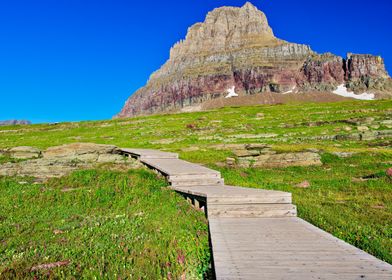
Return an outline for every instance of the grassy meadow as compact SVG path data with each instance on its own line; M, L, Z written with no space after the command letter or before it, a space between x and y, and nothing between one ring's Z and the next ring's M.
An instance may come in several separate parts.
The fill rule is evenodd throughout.
M43 149L52 146L76 142L88 142L138 148L150 148L178 152L183 159L203 164L222 172L226 184L286 191L292 192L299 216L340 238L392 264L392 179L385 174L386 169L392 166L392 139L354 140L344 136L335 141L331 136L356 134L364 124L371 131L391 130L384 120L392 120L392 101L350 101L337 103L311 104L293 104L269 106L233 107L201 112L160 115L116 120L6 127L0 127L0 149L18 146L32 146ZM78 276L78 262L86 266L91 261L96 268L86 273L96 276L99 271L115 271L121 277L122 273L132 273L134 268L143 280L152 275L142 275L150 272L165 278L169 272L176 276L186 273L196 278L200 276L208 259L207 240L207 228L201 214L186 205L179 197L164 189L164 182L148 174L113 174L102 171L82 171L69 177L52 181L43 188L52 190L41 192L36 185L18 185L14 179L2 178L0 184L1 213L13 213L0 216L0 269L7 267L6 273L17 273L19 268L31 265L21 253L36 256L35 263L39 263L49 252L55 252L64 237L70 246L61 253L63 257L77 256L72 273ZM233 153L228 144L263 143L270 144L277 152L300 151L314 148L321 153L323 165L315 167L259 168L227 168L224 164L227 157L232 157ZM147 177L148 186L131 187L132 204L126 197L113 201L98 198L113 195L117 190L126 192L123 181L127 178L135 178L136 185ZM83 189L59 197L55 194L70 183ZM111 234L122 235L123 247L109 248ZM51 236L51 231L62 226L69 236ZM175 261L180 250L186 257L187 268ZM145 214L142 226L134 219L128 218L141 211ZM110 182L101 193L96 188L107 175ZM104 224L109 223L104 231L94 227L94 216ZM142 241L127 237L126 232L133 231L144 237ZM111 257L120 256L114 261L102 258L100 253L108 249ZM171 234L175 234L176 246L168 252L164 248L172 242ZM152 250L138 256L137 251L145 249L142 244L151 244ZM295 186L306 179L311 187L304 189ZM78 201L87 201L86 205L80 206L73 202L72 196L77 196ZM27 224L40 228L37 233L29 233ZM40 240L51 240L49 247L36 243ZM59 202L54 205L46 200L45 195ZM334 153L352 153L343 159ZM152 232L159 226L163 228L159 234ZM36 195L38 200L36 206L31 204ZM172 263L168 268L162 267L165 262ZM13 207L10 199L21 207ZM129 249L129 253L123 253L124 246ZM1 163L11 159L0 158ZM59 258L49 254L53 260ZM53 273L64 273L59 269ZM128 263L129 258L137 261ZM134 184L131 179L126 184Z
M207 222L203 213L195 210L180 197L166 188L167 183L148 170L131 170L126 173L102 170L83 170L59 179L52 179L45 185L35 184L30 180L21 181L14 178L0 178L0 279L179 279L183 277L190 279L200 279L207 270L209 263L209 252ZM51 269L42 269L41 264L54 264L59 262L59 266Z

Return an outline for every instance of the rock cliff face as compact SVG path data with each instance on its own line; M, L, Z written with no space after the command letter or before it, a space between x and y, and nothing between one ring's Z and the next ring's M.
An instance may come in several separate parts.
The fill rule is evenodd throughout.
M170 52L170 58L159 70L152 74L146 86L134 93L127 101L123 109L116 117L128 117L137 115L179 110L184 107L198 105L208 100L225 96L228 89L234 86L239 95L251 95L265 92L284 93L314 91L334 91L338 85L345 84L351 90L359 93L369 90L380 92L388 91L392 86L391 80L385 69L384 63L381 57L368 55L357 55L349 54L346 59L329 53L320 55L312 51L310 46L286 42L275 37L265 15L249 2L242 7L224 7L216 9L209 13L203 23L198 23L189 28L186 39L174 45Z

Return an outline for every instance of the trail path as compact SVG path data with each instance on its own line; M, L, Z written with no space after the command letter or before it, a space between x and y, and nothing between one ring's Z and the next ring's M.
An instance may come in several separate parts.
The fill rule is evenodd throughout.
M285 280L290 279L372 279L376 280L387 279L392 280L392 266L378 259L355 247L350 245L297 217L290 193L230 186L226 186L219 172L205 167L178 159L177 154L151 150L137 149L122 149L123 154L139 158L141 162L163 174L171 184L171 188L181 194L196 206L205 209L209 221L213 258L213 263L217 279L280 279Z

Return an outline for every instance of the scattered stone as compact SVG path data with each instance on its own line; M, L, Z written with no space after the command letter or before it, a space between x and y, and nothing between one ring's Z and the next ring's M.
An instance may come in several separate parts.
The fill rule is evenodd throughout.
M368 131L369 131L369 127L365 126L359 126L358 125L357 130L361 132Z
M82 138L82 136L72 136L67 138L70 138L68 139L80 141Z
M274 138L278 136L278 134L272 133L268 133L264 134L241 134L231 135L227 136L230 138L243 139L249 139L266 138Z
M256 119L260 120L265 118L265 117L264 113L257 113L256 115Z
M306 180L296 185L296 187L301 188L309 188L311 185L309 181Z
M392 130L380 130L382 131L377 131L377 138L380 139L391 138L392 136Z
M266 144L261 143L257 143L255 144L247 144L245 145L245 149L250 150L260 150L258 151L262 150L269 149L271 148L271 146Z
M392 128L392 120L384 120L380 122L380 124L388 128Z
M54 229L53 233L56 235L63 234L64 232L64 231L56 229L55 231Z
M367 180L362 178L358 178L354 177L354 179L353 177L351 181L354 183L357 183L367 181Z
M377 139L377 133L371 131L367 131L360 134L360 139L363 141L369 141Z
M347 134L337 135L333 137L336 140L345 141L343 140L356 141L360 141L361 139L361 135L358 133L354 133L356 134Z
M33 147L25 146L22 146L18 147L12 148L8 150L8 154L9 154L11 158L18 159L24 159L39 158L41 155L41 151L38 149Z
M352 131L352 128L348 126L347 126L343 128L345 129L343 130L348 131Z
M236 164L236 160L233 158L227 158L226 160L226 164L229 166L234 166Z
M347 158L351 157L356 153L348 152L334 152L331 154L338 156L340 158Z
M321 153L322 151L322 150L314 148L309 148L305 150L305 151L313 153Z
M194 146L190 146L192 147L183 148L182 151L186 152L190 152L199 151L200 149L201 148Z
M371 125L371 128L376 130L380 128L380 125Z
M248 157L257 156L261 154L260 151L256 150L252 150L242 149L240 150L234 150L233 152L235 156L240 157Z

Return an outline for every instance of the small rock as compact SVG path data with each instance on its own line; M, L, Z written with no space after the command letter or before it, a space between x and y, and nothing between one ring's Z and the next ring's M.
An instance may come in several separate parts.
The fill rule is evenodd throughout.
M264 113L257 113L256 116L257 119L264 119L265 117Z
M42 152L38 149L33 147L25 146L21 146L19 147L15 147L8 150L9 155L10 153L11 158L18 159L29 159L36 158L40 157L41 153Z
M258 143L254 143L256 144L247 144L245 145L245 149L250 150L261 150L269 148L271 148L271 146L266 144Z
M190 146L192 147L183 148L182 151L186 152L190 152L199 151L200 149L201 148L194 146Z
M343 130L347 131L351 131L353 129L351 127L347 126L343 128L345 129Z
M315 153L320 153L321 151L321 150L314 148L309 148L304 151L308 152Z
M359 126L358 125L357 130L361 132L368 131L369 131L369 127L365 126Z
M358 178L354 177L354 179L353 177L351 181L354 183L357 183L367 181L367 180L362 178Z
M64 232L64 231L56 229L55 231L54 229L53 233L56 235L63 234Z
M240 149L242 150L234 150L233 152L235 156L239 157L243 157L256 156L260 155L260 151L256 150L252 150L242 149L244 150Z
M370 131L366 131L360 134L360 136L361 140L364 141L368 141L377 139L377 133Z
M331 154L338 156L340 158L347 158L351 157L356 153L344 152L334 152Z
M380 124L388 128L392 128L392 120L384 120L380 122Z
M309 188L311 185L309 181L306 180L296 185L296 187L301 188Z
M237 161L233 158L230 158L230 157L226 159L226 164L229 166L234 166L236 162Z

